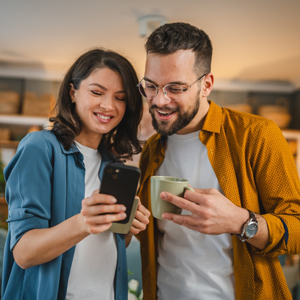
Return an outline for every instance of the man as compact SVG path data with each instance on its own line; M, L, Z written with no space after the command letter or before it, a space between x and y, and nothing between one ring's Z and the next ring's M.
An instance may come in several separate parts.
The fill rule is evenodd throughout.
M170 175L187 179L196 192L186 191L183 199L166 192L161 193L161 198L184 209L181 215L165 213L162 220L151 219L146 231L140 235L143 270L144 299L173 300L177 299L240 300L292 299L277 257L282 254L300 252L300 184L294 161L289 148L280 130L272 121L256 116L222 108L207 99L213 87L214 79L211 69L212 46L209 37L201 30L186 23L174 23L161 26L152 33L146 43L147 58L144 77L139 86L142 95L147 98L154 128L158 132L147 141L140 158L141 180L139 195L144 205L150 210L150 176L155 175Z

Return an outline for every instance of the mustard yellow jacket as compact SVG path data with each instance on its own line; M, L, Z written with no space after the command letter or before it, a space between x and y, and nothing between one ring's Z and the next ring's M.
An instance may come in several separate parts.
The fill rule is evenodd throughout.
M208 156L225 196L238 206L243 207L260 214L266 219L269 230L269 244L265 250L261 251L246 242L241 242L236 236L232 235L233 245L235 282L236 288L236 300L292 299L289 291L277 255L300 253L300 183L294 160L288 145L280 130L274 122L258 116L238 112L220 107L210 101L210 107L199 136L200 141L207 147ZM146 230L139 235L141 246L144 300L156 300L156 264L157 250L156 246L158 229L155 219L151 218ZM150 196L150 178L163 161L164 157L164 145L167 139L156 133L147 142L143 149L140 161L141 177L139 196L144 205L151 211Z

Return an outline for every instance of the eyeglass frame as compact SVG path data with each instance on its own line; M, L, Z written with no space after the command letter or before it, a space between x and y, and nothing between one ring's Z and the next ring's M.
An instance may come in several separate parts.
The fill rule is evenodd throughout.
M188 90L197 82L205 76L207 75L206 73L201 76L194 82L186 88L183 88L182 85L178 84L169 83L167 84L163 87L156 86L153 82L146 80L143 78L137 85L142 96L146 98L147 99L151 100L155 98L158 94L159 90L162 89L163 94L165 97L167 99L173 102L177 102L181 100L182 99L180 99L176 101L173 100L168 98L167 96L167 92L164 91L165 87L169 85L177 85L181 87L182 91L182 93L187 91ZM142 81L147 81L154 85L156 89L156 93L154 97L150 98L145 97L141 91L140 88Z

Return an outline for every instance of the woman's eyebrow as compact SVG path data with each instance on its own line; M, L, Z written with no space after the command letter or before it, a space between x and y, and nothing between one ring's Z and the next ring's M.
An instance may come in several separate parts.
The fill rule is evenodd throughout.
M88 85L90 86L94 85L97 86L102 89L106 91L108 91L106 90L108 89L103 86L97 83L92 83Z
M89 86L93 86L94 85L106 91L108 91L106 90L108 89L103 86L97 83L92 83L90 84L89 85ZM119 90L121 91L117 91L116 93L126 93L125 90Z

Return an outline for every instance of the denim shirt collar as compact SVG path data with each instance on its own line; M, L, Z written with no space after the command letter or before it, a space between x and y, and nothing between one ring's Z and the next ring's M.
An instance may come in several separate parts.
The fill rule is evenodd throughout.
M100 143L98 150L101 155L102 160L101 162L100 171L99 169L100 180L102 180L103 171L106 164L112 161L113 161L108 155L104 145L102 144L104 143ZM75 144L72 144L72 145L69 150L66 150L62 144L60 142L59 144L63 153L67 155L72 154L77 154L77 156L81 163L83 162L83 156Z

